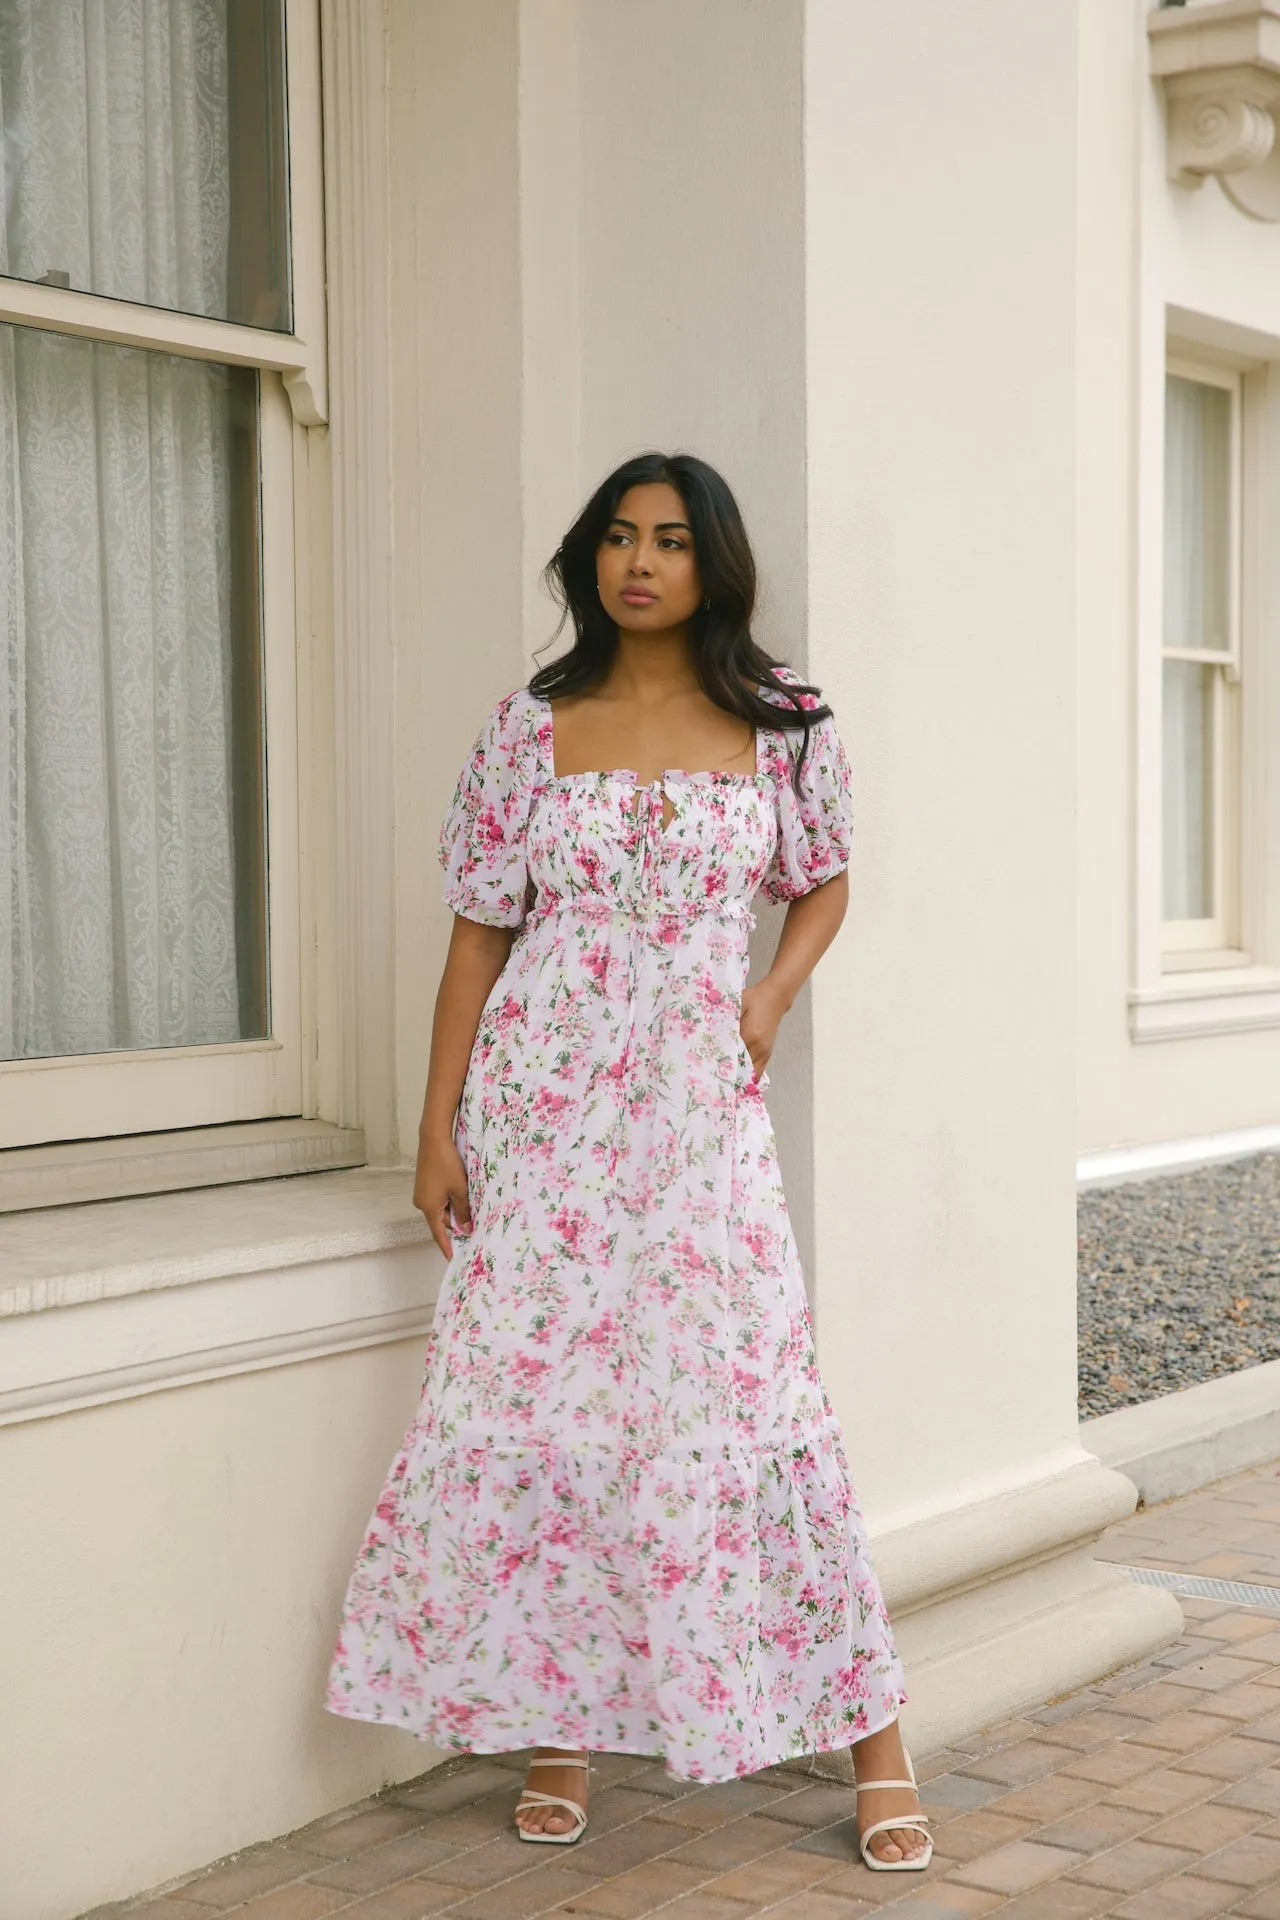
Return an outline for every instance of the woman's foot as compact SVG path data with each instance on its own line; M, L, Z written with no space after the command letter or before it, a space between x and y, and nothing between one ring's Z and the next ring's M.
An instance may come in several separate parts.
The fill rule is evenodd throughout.
M544 1794L573 1801L586 1813L588 1802L588 1769L584 1766L567 1764L563 1766L540 1765L526 1773L525 1793ZM577 1823L573 1815L564 1807L531 1804L517 1807L516 1823L525 1832L545 1832L556 1835L569 1833ZM538 1747L533 1758L540 1760L553 1760L563 1755L566 1761L584 1761L590 1758L584 1751Z
M898 1723L894 1722L856 1743L852 1749L856 1780L910 1779ZM919 1816L920 1798L912 1787L870 1789L857 1794L857 1815L859 1834L875 1823L898 1814ZM869 1851L878 1859L889 1863L920 1858L929 1844L925 1834L914 1827L888 1828L874 1835L868 1843Z

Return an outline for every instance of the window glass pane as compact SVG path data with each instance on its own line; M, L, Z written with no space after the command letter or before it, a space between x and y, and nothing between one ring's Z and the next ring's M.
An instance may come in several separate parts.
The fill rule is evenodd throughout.
M17 327L0 326L0 1059L218 1043L265 1034L267 999L256 373Z
M278 330L289 326L282 0L0 0L0 274Z
M1170 375L1166 387L1164 525L1164 645L1168 648L1230 650L1231 394L1224 388Z
M1205 920L1215 916L1215 890L1212 863L1213 833L1213 717L1214 677L1221 669L1193 662L1165 661L1163 671L1163 912L1166 920Z

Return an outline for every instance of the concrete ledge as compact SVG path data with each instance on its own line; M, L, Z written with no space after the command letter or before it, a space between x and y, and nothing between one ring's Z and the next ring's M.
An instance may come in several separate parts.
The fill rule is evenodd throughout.
M1140 1587L1092 1553L1101 1531L1132 1512L1137 1498L1132 1481L1086 1456L1052 1475L895 1529L871 1532L871 1548L906 1669L910 1696L903 1718L912 1750L925 1755L1039 1701L1074 1690L1175 1640L1184 1628L1182 1612L1171 1592Z
M1133 1582L1081 1550L1035 1577L1038 1569L1013 1582L999 1600L996 1618L980 1622L976 1605L969 1620L972 1636L949 1646L932 1646L931 1622L909 1615L898 1634L912 1697L902 1716L912 1748L924 1755L964 1741L965 1736L1045 1701L1074 1691L1173 1644L1186 1629L1181 1607L1172 1593ZM953 1612L947 1638L961 1624Z
M14 1215L0 1222L0 1364L0 1429L163 1391L426 1337L444 1264L411 1204L409 1174L360 1170Z
M885 1599L895 1621L920 1608L955 1599L973 1589L1096 1540L1106 1527L1130 1515L1135 1507L1135 1490L1126 1476L1100 1469L1094 1459L1086 1457L1066 1471L901 1528L871 1532L872 1551Z
M1269 1362L1080 1423L1080 1443L1106 1466L1123 1474L1135 1484L1147 1506L1193 1491L1225 1476L1280 1457L1280 1360Z
M364 1166L364 1132L306 1119L285 1119L0 1151L0 1213L89 1203Z
M188 1286L233 1275L261 1273L408 1246L431 1247L429 1230L411 1203L411 1173L359 1169L39 1211L17 1212L0 1220L0 1318L19 1317L109 1299Z
M1171 1175L1280 1149L1280 1126L1275 1124L1146 1144L1092 1150L1081 1153L1077 1160L1077 1188L1082 1191Z

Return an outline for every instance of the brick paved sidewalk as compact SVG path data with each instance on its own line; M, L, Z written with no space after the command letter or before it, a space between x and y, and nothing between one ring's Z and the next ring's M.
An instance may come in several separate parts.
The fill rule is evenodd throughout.
M657 1912L684 1920L846 1920L895 1903L909 1920L965 1920L1002 1910L1002 1920L1193 1920L1230 1911L1249 1920L1280 1920L1280 1617L1211 1599L1185 1599L1188 1635L1157 1658L997 1727L918 1767L937 1842L928 1874L873 1874L857 1860L850 1792L778 1768L729 1786L698 1788L668 1779L658 1762L599 1755L593 1766L590 1830L578 1847L533 1849L514 1838L511 1819L522 1775L518 1758L464 1760L194 1876L163 1892L98 1912L154 1920L315 1920L339 1912L345 1920L518 1920L549 1913L599 1920L640 1920ZM1280 1465L1272 1464L1140 1515L1111 1530L1098 1547L1105 1558L1280 1588Z

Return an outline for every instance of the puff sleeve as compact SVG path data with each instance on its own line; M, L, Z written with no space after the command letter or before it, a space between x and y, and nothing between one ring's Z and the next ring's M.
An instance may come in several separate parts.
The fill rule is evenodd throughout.
M759 890L770 903L786 904L836 876L848 865L851 845L851 773L848 758L833 719L828 716L812 726L801 772L799 793L791 777L804 735L788 728L782 736L786 749L777 754L775 786L777 804L778 836L774 856ZM819 704L811 695L802 698L807 706Z
M488 717L459 776L439 833L438 855L445 872L443 895L445 904L462 917L488 925L518 928L524 920L530 892L526 843L534 770L534 757L522 689L502 699Z

